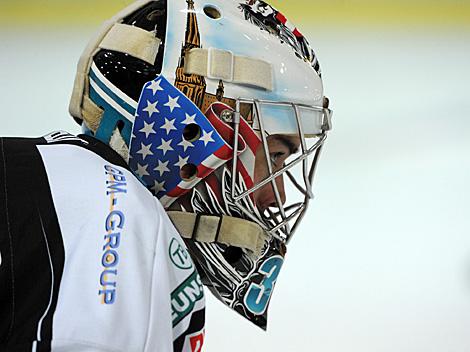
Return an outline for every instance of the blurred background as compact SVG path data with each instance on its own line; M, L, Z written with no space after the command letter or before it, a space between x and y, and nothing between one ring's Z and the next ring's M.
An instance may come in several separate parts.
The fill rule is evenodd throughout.
M397 1L280 0L271 2L304 32L319 56L327 95L334 111L334 126L323 152L315 184L316 199L302 227L291 242L286 263L278 281L271 304L268 333L262 332L226 309L212 297L208 297L206 351L421 352L470 352L470 140L470 1L446 0ZM77 133L79 129L68 115L67 110L77 60L92 33L102 21L130 2L117 0L0 0L0 136L38 136L59 128Z

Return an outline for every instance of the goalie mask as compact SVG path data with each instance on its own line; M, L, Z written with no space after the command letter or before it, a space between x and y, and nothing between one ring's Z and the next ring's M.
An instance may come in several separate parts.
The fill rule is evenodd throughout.
M297 229L313 196L312 185L315 169L327 132L331 128L330 111L324 98L319 64L305 37L281 14L263 1L203 0L143 0L136 2L108 21L89 44L80 60L70 107L71 114L83 127L84 131L108 144L122 156L142 182L159 198L187 245L206 286L224 303L260 327L266 328L269 301L286 253L286 246Z

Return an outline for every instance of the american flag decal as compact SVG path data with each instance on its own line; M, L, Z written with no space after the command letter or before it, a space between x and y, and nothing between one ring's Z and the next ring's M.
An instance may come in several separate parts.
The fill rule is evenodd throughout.
M201 180L232 158L233 154L233 149L221 136L201 111L179 90L166 80L162 75L144 86L138 105L130 143L130 167L162 202L164 206L168 206L174 200L190 190ZM184 128L193 124L199 126L199 137L195 140L188 140L183 137ZM182 179L180 173L181 168L190 163L198 168L196 175L190 179Z

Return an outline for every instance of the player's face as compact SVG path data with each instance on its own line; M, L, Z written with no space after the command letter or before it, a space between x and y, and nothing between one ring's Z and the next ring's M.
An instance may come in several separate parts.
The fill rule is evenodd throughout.
M267 138L270 158L272 162L273 172L280 170L289 156L297 152L300 144L300 137L281 135L272 135ZM274 189L271 183L268 183L254 192L254 197L255 203L260 210L263 211L269 207L277 207L277 204ZM255 185L269 176L269 171L263 146L261 144L256 153L254 180ZM284 205L286 199L283 176L281 175L277 177L275 181L280 195L281 201Z

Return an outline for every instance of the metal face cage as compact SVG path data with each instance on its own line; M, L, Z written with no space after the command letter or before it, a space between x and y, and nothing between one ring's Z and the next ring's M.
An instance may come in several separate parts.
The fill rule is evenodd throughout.
M231 194L233 201L248 219L257 223L272 236L286 244L290 241L306 213L310 201L313 197L312 185L320 154L327 136L327 132L332 128L331 122L332 112L328 107L311 106L303 104L239 98L236 103L236 107L232 119L234 130L232 175L237 175L238 143L240 117L240 108L242 104L252 104L253 121L258 123L261 142L264 152L265 161L268 169L268 176L249 189L245 187L241 189L237 182L237 177L232 177ZM292 109L294 113L296 126L296 132L294 136L298 137L300 141L299 149L300 155L289 158L279 170L275 170L269 149L268 142L269 135L265 128L265 123L262 111L262 106L267 106ZM275 197L275 206L259 211L253 201L254 192L260 189L270 183ZM301 115L301 110L319 113L321 117L321 127L317 134L306 136ZM280 191L275 179L285 176L299 193L301 199L283 204ZM294 168L302 174L297 177L293 172Z

